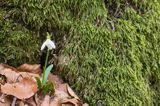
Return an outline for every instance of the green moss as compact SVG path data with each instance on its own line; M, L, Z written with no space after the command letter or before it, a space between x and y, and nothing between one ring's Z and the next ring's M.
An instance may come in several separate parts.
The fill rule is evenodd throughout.
M88 102L91 106L112 106L127 105L144 106L159 105L160 93L159 89L160 81L160 72L159 74L160 66L160 27L160 2L157 0L141 0L143 1L135 0L107 0L103 1L99 0L53 0L0 0L0 6L0 39L1 43L0 52L3 61L6 59L8 63L16 65L25 62L34 62L38 59L39 45L47 32L51 33L56 41L57 47L56 53L58 54L59 61L57 65L57 72L65 78L81 97L84 101ZM60 72L58 69L62 69Z
M70 57L70 61L69 61L67 66L64 67L63 76L72 84L74 89L86 100L92 105L96 106L115 105L140 105L146 106L155 105L159 105L159 91L157 87L160 79L159 75L160 63L159 65L160 50L158 49L160 44L159 28L160 24L160 20L159 15L160 9L158 8L160 5L159 3L155 3L153 8L144 14L139 14L134 8L126 7L124 12L120 19L111 20L111 28L108 27L108 25L103 24L97 27L97 26L91 23L77 23L73 24L72 29L70 40L66 43L66 47L61 53L67 57Z
M35 33L32 32L27 29L20 24L16 23L12 20L8 19L4 19L4 15L6 14L2 14L7 12L3 10L2 10L1 9L0 16L1 16L0 25L0 60L1 63L8 63L11 65L16 66L25 63L35 63L39 61L39 58L37 54L39 53L39 39L36 35L35 37Z

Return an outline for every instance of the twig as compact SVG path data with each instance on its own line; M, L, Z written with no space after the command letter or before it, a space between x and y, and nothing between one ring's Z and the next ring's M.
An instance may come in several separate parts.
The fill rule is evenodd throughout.
M11 106L16 106L16 104L17 98L15 97L14 96Z
M37 94L37 92L34 96L34 101L36 105L38 105Z

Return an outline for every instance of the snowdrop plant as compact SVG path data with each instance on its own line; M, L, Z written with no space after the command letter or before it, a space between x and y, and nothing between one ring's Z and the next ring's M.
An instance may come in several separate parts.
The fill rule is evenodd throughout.
M43 75L42 84L45 84L48 78L48 76L53 67L53 64L52 64L47 67L49 54L49 51L56 48L55 43L52 41L51 40L49 35L48 33L47 40L42 44L41 49L41 51L44 50L45 47L47 47L47 53L45 63L45 65L43 69Z
M49 34L47 32L47 37L46 41L42 44L41 49L42 52L46 47L47 49L47 53L45 63L45 65L43 69L42 81L38 78L36 78L38 86L38 88L42 90L45 94L49 92L52 92L53 90L53 84L52 83L47 81L49 74L51 71L53 67L53 64L52 64L47 67L49 54L50 50L55 49L56 48L55 44L51 39Z

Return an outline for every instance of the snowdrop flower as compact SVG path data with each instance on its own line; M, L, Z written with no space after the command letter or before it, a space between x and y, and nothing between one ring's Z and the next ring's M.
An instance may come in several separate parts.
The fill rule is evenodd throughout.
M49 50L54 49L56 48L55 43L53 41L52 42L48 36L47 39L47 40L43 43L41 47L41 51L44 50L44 49L46 46Z

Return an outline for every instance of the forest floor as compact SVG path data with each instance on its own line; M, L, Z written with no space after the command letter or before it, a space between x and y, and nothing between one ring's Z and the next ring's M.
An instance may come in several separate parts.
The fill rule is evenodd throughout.
M0 101L0 106L89 106L87 103L83 104L82 102L72 89L70 87L67 83L64 83L62 79L56 75L54 75L50 73L48 79L48 80L52 82L54 86L54 92L53 92L49 94L45 94L38 89L38 86L36 81L36 77L40 78L41 80L42 71L39 64L29 65L31 64L24 64L16 68L13 67L5 64L0 64L0 85L1 89L0 94L1 92Z

